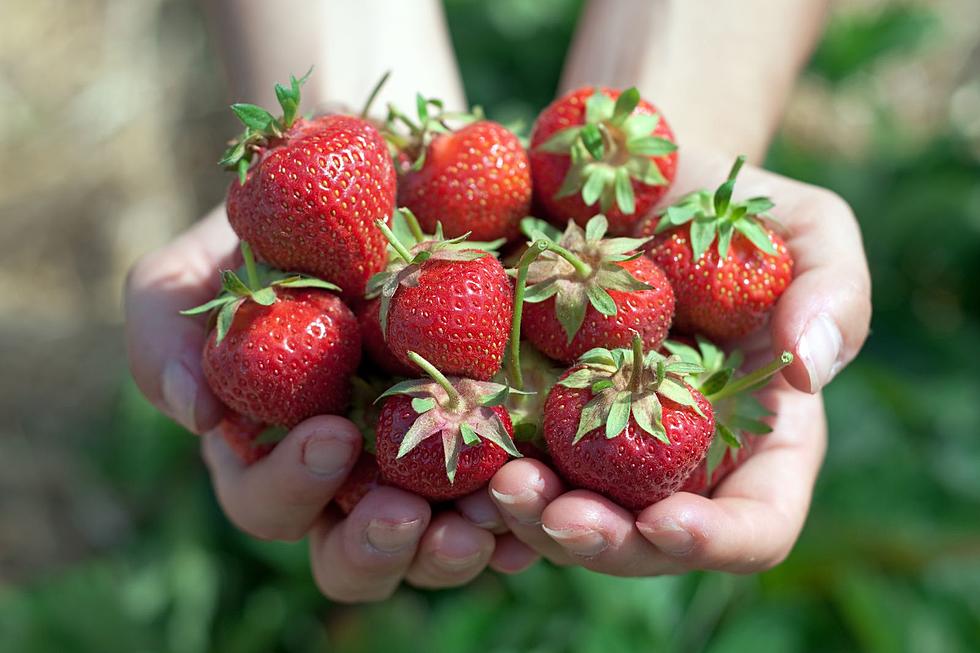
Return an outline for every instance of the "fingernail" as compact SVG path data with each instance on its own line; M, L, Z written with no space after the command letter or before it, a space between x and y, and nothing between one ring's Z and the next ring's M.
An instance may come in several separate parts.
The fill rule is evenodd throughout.
M171 359L165 365L161 381L161 389L164 402L169 409L171 417L187 429L192 431L196 430L195 413L195 406L198 389L198 384L188 368L179 359Z
M480 561L484 554L481 550L467 556L459 557L450 557L438 552L433 553L433 561L439 566L449 571L460 571L466 569L471 568Z
M832 380L842 366L840 359L843 345L841 332L831 317L825 313L821 313L810 321L798 343L797 350L809 376L811 392L816 392Z
M369 545L379 552L392 554L404 551L415 545L420 536L421 519L399 522L395 522L379 519L375 519L368 523L366 531L366 538Z
M530 487L526 487L516 494L506 494L491 488L491 496L501 505L501 509L518 521L524 524L535 525L540 523L540 512L537 505L540 494Z
M638 521L637 526L644 536L662 551L668 555L679 556L685 555L693 550L695 542L693 536L672 518L664 518L651 525Z
M603 535L596 531L588 528L580 529L554 529L543 526L545 532L572 554L584 557L593 557L605 550L609 544Z
M353 445L347 440L329 436L312 437L306 442L303 452L303 463L312 473L325 478L330 478L347 472L353 457Z

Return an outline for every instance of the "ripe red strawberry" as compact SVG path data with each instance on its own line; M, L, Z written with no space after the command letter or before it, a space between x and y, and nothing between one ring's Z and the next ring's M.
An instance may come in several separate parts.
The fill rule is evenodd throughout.
M303 80L292 79L291 89L276 87L284 115L278 119L256 105L236 104L231 107L246 126L246 131L226 153L220 164L239 172L239 180L229 186L227 201L228 220L237 234L253 246L258 257L276 268L311 274L339 285L345 298L351 301L363 295L367 279L384 268L387 252L383 236L372 226L377 219L387 219L395 209L396 173L384 139L373 125L363 118L341 115L324 116L309 120L296 116L300 91Z
M255 422L229 410L216 427L215 432L219 434L245 465L251 465L269 454L275 446L278 439L278 433L265 437L272 427L267 427L261 423Z
M372 361L387 373L396 376L412 376L416 373L411 367L403 363L393 354L385 341L380 322L380 311L381 301L378 297L362 305L357 312L364 349Z
M290 427L317 414L342 414L350 397L350 378L358 366L360 357L360 335L356 317L335 294L326 291L337 287L316 279L269 274L273 280L263 287L249 247L242 243L248 284L231 271L223 272L224 291L219 298L184 313L195 314L218 308L216 326L203 349L203 371L213 391L229 408L252 420L266 424Z
M347 478L334 495L333 501L345 515L350 513L366 494L376 487L380 486L382 482L379 469L374 455L367 452L362 452Z
M534 187L535 204L543 208L549 218L561 225L571 217L583 227L589 218L601 211L609 218L611 234L620 235L632 233L635 222L649 211L666 192L675 176L677 157L673 133L655 106L641 99L635 87L621 93L615 89L583 87L556 100L538 116L532 131L530 157Z
M540 221L527 220L524 224L532 240L555 243L558 247L537 252L532 247L524 262L537 255L528 269L527 279L528 285L520 318L523 335L540 351L553 359L570 364L587 351L596 347L613 348L629 346L633 332L639 332L646 348L656 350L667 336L673 316L675 298L671 287L660 268L637 253L645 241L631 238L605 239L606 219L600 215L590 220L584 232L575 222L570 221L563 235Z
M400 151L414 158L414 164L401 169L398 187L398 204L412 210L426 231L433 234L439 221L446 236L455 237L467 234L475 240L515 239L519 233L519 221L528 214L532 192L530 166L525 149L515 134L496 122L480 119L454 130L447 129L440 102L418 97L419 124L393 109L393 116L410 126L411 136L406 141L394 134L394 141L400 141ZM430 115L432 107L440 113Z
M666 358L653 350L644 356L640 337L635 336L632 350L596 349L582 357L577 365L567 372L549 394L544 413L544 436L551 456L564 477L574 485L602 493L630 510L640 510L676 492L705 457L714 431L713 407L704 396L685 382L684 377L701 369L674 357Z
M702 334L714 340L729 341L746 335L763 325L775 303L788 286L792 277L793 261L782 238L760 219L774 205L765 197L756 197L737 204L731 201L732 187L745 158L739 156L728 178L714 193L700 191L690 195L658 216L654 216L639 223L637 233L642 236L657 235L646 247L648 256L663 269L673 287L677 300L674 327L681 332Z
M376 428L377 462L384 481L434 501L441 501L461 497L484 486L510 455L520 457L512 440L513 428L507 412L502 405L507 399L509 389L503 385L455 377L446 377L413 351L411 355L413 362L429 373L433 380L405 381L387 390Z
M371 289L381 291L380 319L388 347L397 359L406 365L412 365L407 353L414 350L446 373L478 380L489 380L500 369L511 323L513 304L511 283L504 268L496 258L484 251L459 248L462 238L445 241L438 238L417 243L409 252L382 221L377 224L386 234L404 263L372 278Z

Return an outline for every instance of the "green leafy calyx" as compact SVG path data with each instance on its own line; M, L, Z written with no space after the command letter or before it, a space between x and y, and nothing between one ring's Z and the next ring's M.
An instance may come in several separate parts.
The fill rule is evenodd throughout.
M249 166L255 153L268 144L270 140L280 138L294 123L297 118L301 95L299 91L312 72L312 66L302 78L290 77L290 83L288 87L276 83L275 90L276 96L282 110L282 115L276 118L267 110L254 104L238 103L231 105L232 110L245 127L244 131L230 144L219 161L219 165L229 170L236 171L241 184L245 183Z
M429 437L440 435L444 449L446 473L450 483L454 482L462 445L476 446L483 440L493 443L515 457L521 457L504 423L494 407L503 405L515 391L504 384L444 376L430 363L414 352L409 352L409 358L429 375L429 379L408 380L397 383L379 396L377 400L396 395L412 397L412 406L418 416L402 439L397 456L401 459Z
M768 197L754 197L741 202L732 202L731 198L736 178L745 161L743 154L736 159L726 180L713 192L702 190L687 195L676 204L667 208L661 215L655 231L657 234L689 223L691 244L695 260L700 259L716 241L719 255L722 259L727 257L734 232L741 234L760 250L773 256L777 253L766 228L760 218L772 219L766 212L775 205Z
M445 110L443 101L437 98L427 98L417 93L416 98L416 117L412 118L393 104L389 104L383 134L393 155L404 153L412 160L411 171L419 171L424 166L429 145L437 135L451 133L460 126L485 119L481 107L475 107L469 112L451 112Z
M182 315L196 315L216 311L216 343L220 344L230 329L236 313L245 301L251 301L264 306L270 306L276 302L276 288L314 288L339 292L339 287L323 280L305 275L284 273L255 262L254 256L248 243L242 241L241 247L244 263L242 270L238 272L230 270L222 270L222 290L216 298L196 307L182 311Z
M643 353L641 337L635 332L631 349L609 349L597 348L583 354L573 372L557 383L565 387L591 389L593 396L583 409L574 442L578 443L586 434L604 426L607 439L617 437L625 430L631 417L640 429L666 444L670 444L662 419L661 397L690 408L704 418L687 380L690 375L702 373L703 369L676 356L665 356L655 351Z
M615 101L599 89L586 101L585 124L566 128L556 133L536 149L541 151L568 155L572 162L555 198L560 198L580 193L585 204L592 207L598 200L600 210L607 211L615 205L623 214L633 214L636 209L632 181L659 187L668 183L654 160L677 150L676 143L653 135L661 117L657 114L633 114L641 99L637 88L629 88L621 93Z

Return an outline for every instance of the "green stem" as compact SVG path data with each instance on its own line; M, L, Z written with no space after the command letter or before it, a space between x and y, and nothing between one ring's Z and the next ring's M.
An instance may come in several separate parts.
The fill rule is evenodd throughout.
M373 88L368 97L364 105L360 114L360 118L367 118L370 108L378 95L380 91L391 75L391 70L385 72Z
M393 104L389 103L388 110L389 120L393 120L395 119L399 120L405 124L413 134L418 134L422 132L422 128L415 124L409 117L404 114Z
M246 281L250 291L254 291L258 290L260 286L254 255L250 246L246 241L241 241L240 247L243 256L246 273Z
M409 228L417 244L422 243L426 238L417 218L411 210L406 208L399 209Z
M579 276L584 279L589 277L593 271L592 267L567 249L553 242L547 242L547 249L557 254L571 264Z
M638 332L634 331L631 344L632 346L633 358L630 381L630 390L635 394L640 392L644 367L643 358L644 359L642 338Z
M531 244L518 262L517 270L518 272L515 284L514 309L512 320L509 346L508 365L508 374L511 386L518 390L523 390L523 377L520 362L520 340L523 305L526 292L526 282L530 264L536 259L538 255L549 248L549 241L539 240Z
M443 388L446 392L448 396L449 404L446 408L451 410L459 405L461 398L459 393L446 376L441 373L436 367L414 351L409 351L407 355L410 360L419 367Z
M783 351L781 355L766 365L729 383L717 392L707 397L713 402L735 395L750 387L767 380L792 362L794 357L789 351Z
M721 217L726 213L730 204L732 194L736 178L746 159L745 155L739 155L736 159L725 182L720 185L716 191L713 200L715 211L715 215Z
M383 232L386 238L395 250L399 257L403 259L406 264L411 264L413 257L409 250L405 248L388 226L383 220L379 219L375 221L376 226Z

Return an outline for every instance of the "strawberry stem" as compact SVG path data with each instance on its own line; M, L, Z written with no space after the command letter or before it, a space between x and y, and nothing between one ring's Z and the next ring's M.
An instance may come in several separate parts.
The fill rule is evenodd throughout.
M409 228L417 244L422 243L425 239L425 235L416 217L412 211L406 208L399 209Z
M547 242L547 249L557 254L571 264L579 276L584 279L589 277L593 271L592 267L567 249L553 242Z
M510 349L508 357L508 374L511 386L517 390L523 390L523 377L520 362L520 340L523 306L526 289L526 282L530 264L536 259L538 255L549 248L550 242L543 240L538 240L531 244L518 262L514 301L514 310L512 321L509 345Z
M409 351L407 355L410 360L419 367L445 390L448 396L449 405L445 407L451 411L459 406L461 399L460 394L446 376L441 373L435 366L414 351Z
M633 358L630 381L630 391L635 394L640 392L643 374L643 344L641 336L637 331L633 331L633 335L631 344L632 348Z
M245 241L241 241L240 247L243 256L246 274L246 281L250 291L258 290L260 287L254 255L250 245Z
M736 159L725 182L720 185L716 191L713 200L715 211L715 215L721 217L727 212L731 202L731 198L736 178L746 159L745 155L739 155Z
M750 387L765 381L790 364L794 358L790 352L784 351L781 355L766 365L754 371L727 384L717 392L707 397L713 402L735 395Z
M412 255L406 247L402 244L384 221L378 218L374 223L383 233L388 241L395 250L399 257L403 259L406 264L411 264L413 259Z
M388 70L382 76L372 89L360 113L360 118L367 118L370 108L380 92L381 89L390 77L392 71Z

